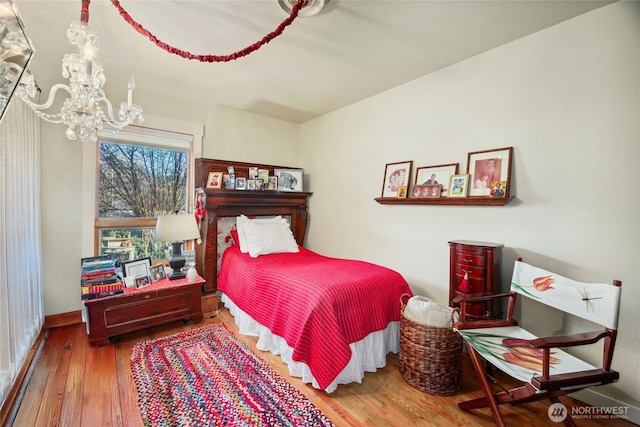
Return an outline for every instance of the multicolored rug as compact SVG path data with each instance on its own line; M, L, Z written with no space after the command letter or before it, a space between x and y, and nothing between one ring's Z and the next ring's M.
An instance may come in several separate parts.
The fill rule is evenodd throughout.
M131 361L131 366L138 393L143 422L148 426L334 426L324 414L268 364L257 356L222 325L209 325L161 338L139 342L134 346Z

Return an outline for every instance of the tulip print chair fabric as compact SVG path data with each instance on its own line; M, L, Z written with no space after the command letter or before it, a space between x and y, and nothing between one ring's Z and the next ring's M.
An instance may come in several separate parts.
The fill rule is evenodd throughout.
M616 338L621 282L616 280L612 285L604 284L580 283L524 263L518 260L515 264L510 293L487 295L469 295L461 297L461 321L453 327L464 338L473 365L484 392L485 396L458 403L459 408L465 411L486 407L490 408L497 426L507 426L498 405L531 402L537 400L548 399L553 403L559 403L558 396L581 389L614 382L619 379L619 373L611 369L611 365ZM516 299L531 299L597 324L596 331L549 337L537 337L519 326L513 315ZM489 319L469 322L464 314L468 303L508 297L507 319ZM601 367L595 367L561 349L594 344L603 340L603 354ZM520 385L511 389L491 390L495 379L483 365L485 361L520 381ZM566 414L565 425L574 425L570 415ZM528 301L523 301L522 310L526 311Z
M527 264L517 260L514 269L511 287L511 291L558 309L614 330L617 328L618 310L621 287L608 284L599 284L581 283ZM542 367L543 349L533 347L528 341L538 337L518 326L498 327L458 330L463 339L485 359L499 369L522 382L530 382L533 377L541 375ZM550 375L593 370L597 368L558 348L553 348L551 352L550 363Z

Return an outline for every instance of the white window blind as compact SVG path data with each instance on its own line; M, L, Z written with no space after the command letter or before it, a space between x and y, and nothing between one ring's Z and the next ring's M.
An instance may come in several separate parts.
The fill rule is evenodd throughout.
M44 318L41 270L40 179L40 129L37 117L20 99L14 99L0 125L0 402L4 402L23 363L43 324Z

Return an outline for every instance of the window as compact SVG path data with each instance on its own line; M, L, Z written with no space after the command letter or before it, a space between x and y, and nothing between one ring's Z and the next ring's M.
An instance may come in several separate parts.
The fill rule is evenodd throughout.
M157 215L173 212L187 213L191 202L192 187L190 178L192 159L192 136L141 128L136 128L135 132L119 132L113 137L102 137L98 144L98 160L96 203L95 240L97 248L96 253L100 255L109 254L116 256L121 261L150 257L154 260L167 258L169 247L165 242L156 242L153 237Z

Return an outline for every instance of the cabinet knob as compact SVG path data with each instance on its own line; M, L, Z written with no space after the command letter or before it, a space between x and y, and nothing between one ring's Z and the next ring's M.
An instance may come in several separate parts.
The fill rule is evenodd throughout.
M145 299L149 299L151 295L147 294L146 296L145 294Z

